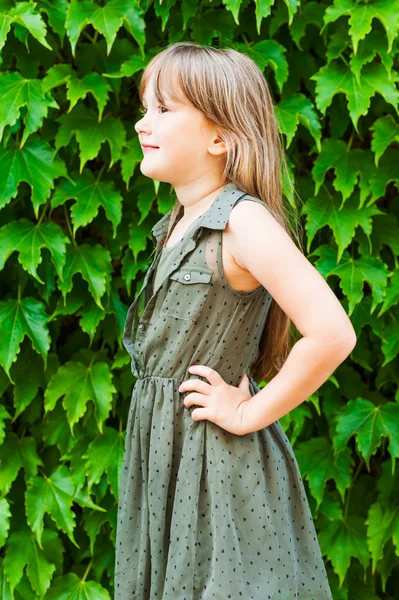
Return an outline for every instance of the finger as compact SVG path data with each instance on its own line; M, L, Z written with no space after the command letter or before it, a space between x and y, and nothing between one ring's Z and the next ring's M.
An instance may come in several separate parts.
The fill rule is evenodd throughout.
M179 386L178 390L182 393L186 392L190 390L195 390L205 395L210 395L211 391L211 385L205 381L198 379L191 379L183 382Z
M187 407L185 408L189 408L193 405L198 405L206 407L208 406L208 396L198 393L189 393L185 398L183 402L183 404Z
M199 375L206 378L212 385L221 385L226 382L217 371L207 366L203 365L191 365L188 369L189 372Z
M196 421L207 420L211 420L211 412L207 407L205 408L198 408L193 410L191 414L192 419Z

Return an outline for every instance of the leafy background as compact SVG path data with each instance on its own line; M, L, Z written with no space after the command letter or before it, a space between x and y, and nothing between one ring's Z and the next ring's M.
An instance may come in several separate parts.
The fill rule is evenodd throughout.
M2 599L83 598L102 600L112 597L118 485L133 378L128 355L121 342L126 311L139 289L150 262L152 225L174 204L169 185L146 179L136 167L143 157L133 125L139 119L137 82L147 62L168 43L186 39L247 52L261 68L271 88L293 178L303 201L302 216L306 231L308 257L329 283L355 325L358 341L354 351L315 394L281 420L300 464L335 600L399 598L399 485L397 460L399 456L399 289L398 180L399 176L398 59L399 6L396 0L275 1L163 0L112 0L108 2L49 0L22 2L0 0L0 287L0 389L2 400L0 407L0 586Z

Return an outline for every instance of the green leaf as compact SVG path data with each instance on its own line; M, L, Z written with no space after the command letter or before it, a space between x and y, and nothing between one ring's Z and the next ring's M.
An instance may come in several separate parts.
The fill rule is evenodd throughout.
M65 18L67 10L68 4L68 0L58 0L53 5L52 0L40 0L39 7L40 5L40 12L45 12L48 17L48 22L50 26L53 30L59 37L62 45L64 40L65 32Z
M10 8L7 12L0 15L0 29L1 33L0 38L0 50L2 50L12 23L15 23L24 28L47 49L52 50L52 48L48 43L45 38L47 31L46 25L40 14L33 12L38 2L17 2L14 7Z
M393 148L389 148L381 159L378 169L374 169L374 171L370 178L369 184L371 193L370 202L374 202L380 198L385 194L385 190L388 184L391 182L395 183L397 189L399 189L399 152Z
M71 209L71 216L73 224L73 234L75 235L78 228L85 226L91 222L97 216L99 207L102 206L108 219L113 223L113 236L115 239L117 227L121 221L122 215L122 198L120 194L116 189L113 181L103 181L95 177L90 170L86 169L81 176L74 175L74 185L66 181L61 182L57 187L51 201L53 208L61 205L67 200L72 199L76 200Z
M108 365L102 362L98 362L88 366L81 362L69 361L56 372L51 379L45 392L44 399L45 412L53 410L59 398L64 397L62 404L67 413L68 421L72 436L74 426L87 411L87 401L92 400L95 410L94 414L99 431L103 433L103 424L111 409L112 401L112 394L117 391L112 383L112 378Z
M397 4L391 0L373 0L369 2L358 2L355 0L335 0L332 6L326 8L324 20L325 25L335 21L342 16L349 16L349 33L352 39L355 54L356 54L359 41L364 38L371 30L371 23L374 18L378 18L386 31L388 42L387 53L391 52L393 43L399 32L399 13L397 9Z
M51 590L49 592L46 596L46 600L110 600L110 597L108 593L100 584L93 581L88 581L84 578L80 578L74 573L68 573L67 575L58 577L52 582Z
M37 453L36 446L36 440L32 437L26 437L20 438L13 432L8 432L5 443L0 446L0 462L1 466L0 473L0 490L2 494L6 495L10 490L13 483L17 477L20 469L23 468L28 478L37 474L38 466L43 466L43 462Z
M351 315L356 305L360 302L363 297L363 284L366 280L372 290L373 301L371 309L371 313L375 311L376 306L383 300L389 274L388 268L379 258L372 256L361 256L358 258L353 258L345 251L342 255L342 257L338 265L337 250L328 245L322 245L309 255L309 257L315 255L321 257L316 263L317 270L325 277L332 275L337 275L341 280L340 286L347 297L349 301L349 316Z
M139 6L127 0L111 0L102 7L94 3L87 0L80 1L76 0L72 0L69 5L67 14L66 25L67 34L70 40L73 55L75 58L75 50L78 39L82 30L89 24L100 33L104 36L107 42L107 55L110 54L117 32L123 24L137 42L143 52L145 40L143 13Z
M103 112L108 100L109 94L112 89L106 80L99 73L95 72L89 73L82 78L78 78L76 73L69 64L63 64L53 66L48 72L46 76L43 80L43 89L46 91L63 84L67 85L67 97L70 102L68 113L72 110L79 100L83 100L90 92L97 101L99 111L98 122L101 121Z
M252 45L248 56L253 59L262 71L268 66L272 68L275 74L277 84L281 93L283 85L288 77L288 64L286 58L285 59L286 48L274 40L263 40Z
M355 185L359 180L360 194L360 203L359 208L361 208L366 200L370 192L368 183L370 175L374 171L372 157L371 153L362 149L349 149L347 145L341 140L329 139L325 139L322 144L322 148L320 153L314 163L312 174L315 184L315 194L317 194L324 180L326 172L333 167L336 177L333 182L334 188L342 194L343 198L342 207L346 199L350 197L353 192Z
M349 567L351 557L357 558L366 570L370 561L370 556L365 544L366 530L364 520L359 515L349 515L344 522L340 521L327 522L325 528L317 534L323 554L330 559L335 571L338 575L340 580L341 587Z
M380 476L377 481L377 487L379 492L377 502L370 507L366 523L368 527L367 532L367 543L373 560L372 569L374 574L378 560L383 560L386 555L386 550L383 552L385 544L391 539L396 548L396 555L399 556L399 505L398 501L399 493L399 478L390 472L388 460L381 463ZM378 568L380 573L381 567Z
M42 540L43 532L43 522L45 513L49 514L52 519L60 530L67 534L69 538L76 547L79 547L74 537L73 532L75 525L75 515L71 508L74 497L74 486L70 475L66 466L61 464L50 476L33 477L27 481L27 489L25 499L27 521L32 530L35 534L40 548L43 548Z
M287 138L287 143L286 148L289 147L299 124L301 124L306 127L315 140L319 153L321 150L321 126L318 120L317 114L314 109L314 107L310 100L302 94L294 94L285 98L275 107L275 111L279 124L279 128L282 133L286 134Z
M14 532L10 537L8 541L6 554L4 562L5 572L13 591L22 578L24 569L26 568L26 573L33 588L38 596L43 597L50 586L51 580L56 568L53 563L54 557L54 551L59 558L62 554L62 547L60 539L55 531L47 530L43 531L43 549L38 546L35 536L26 527L21 531Z
M17 144L14 140L12 145L5 149L0 148L0 208L4 207L11 199L16 197L19 184L23 181L30 185L32 189L32 201L36 219L40 205L46 202L54 185L54 180L59 177L64 177L71 181L68 175L63 161L55 158L55 153L47 143L36 137L29 140L21 151L17 148Z
M323 26L323 19L325 10L325 6L313 1L308 1L302 5L300 11L296 12L295 17L290 24L289 33L299 49L299 50L303 51L301 44L301 40L305 34L308 25L315 25L320 31Z
M19 219L21 220L11 222L0 229L0 270L4 267L5 262L11 254L15 251L19 252L19 261L26 271L43 284L36 270L41 260L41 256L40 249L44 247L50 251L52 256L54 265L58 275L62 280L62 273L65 262L66 244L70 243L69 239L64 235L61 228L53 222L40 223L36 225L26 219Z
M351 482L351 474L354 464L349 447L336 456L331 443L329 439L325 437L319 437L297 444L295 452L300 468L301 474L306 477L309 482L310 491L317 502L317 511L323 499L326 482L331 479L333 479L344 502L345 492L349 487Z
M108 250L99 244L92 246L88 244L83 244L79 246L71 245L67 247L66 263L64 269L62 281L58 281L58 286L64 297L64 303L66 294L72 289L72 278L77 273L81 273L84 280L88 283L89 289L96 303L100 309L104 310L100 299L103 295L106 289L106 283L112 270L110 255Z
M391 104L398 114L398 105L399 93L395 86L394 81L389 79L386 71L382 64L375 63L368 64L363 68L359 81L346 65L334 61L322 67L310 79L316 81L316 103L318 108L324 115L334 96L339 93L344 93L347 98L349 113L356 129L358 132L358 121L361 115L367 115L370 105L370 100L378 91L386 102Z
M6 498L0 498L0 547L4 546L7 540L8 533L10 529L10 523L12 515L10 509L10 504Z
M131 177L132 177L136 167L143 159L143 152L138 137L136 137L127 141L125 149L122 156L121 163L121 172L123 181L126 183L126 189L128 190Z
M19 148L21 150L29 136L40 128L44 119L48 114L48 107L59 108L57 103L48 92L43 90L42 81L38 80L24 78L18 72L8 73L10 72L0 73L0 93L2 100L0 104L0 140L3 136L4 128L8 125L13 126L20 116L20 109L26 105L27 110L23 119L25 127Z
M356 54L352 54L350 58L350 67L360 85L360 76L362 69L365 64L373 62L377 57L377 62L381 61L385 68L389 79L392 79L392 71L394 64L394 57L386 52L386 38L383 32L377 30L370 33L364 40L360 42L358 50Z
M68 145L73 135L75 135L79 145L80 151L80 172L81 174L87 161L97 157L102 143L108 141L111 153L111 160L109 168L121 157L123 147L125 146L126 138L125 130L120 120L109 117L105 118L99 123L96 113L79 103L70 113L62 116L57 120L62 124L55 138L55 146L58 152L60 148Z
M97 436L89 445L87 453L82 457L88 459L86 463L86 472L88 479L88 484L90 488L94 484L100 482L103 473L106 473L108 482L115 497L118 498L119 494L119 477L122 466L125 438L125 434L121 433L110 427L104 427L102 434Z
M392 476L395 468L395 459L399 457L399 405L392 402L387 402L377 406L366 399L359 398L350 401L337 415L336 426L336 434L333 439L334 448L336 452L342 451L346 446L349 439L354 435L356 439L357 448L365 460L368 469L370 472L370 458L377 450L381 443L381 437L386 435L389 439L389 450L392 461Z
M371 148L375 155L375 164L377 167L381 157L389 146L394 142L399 143L399 122L395 121L391 115L386 115L376 120L370 127L370 129L373 133L371 144Z
M381 349L384 355L385 359L382 366L384 366L396 358L399 354L399 307L395 306L390 312L390 316L392 318L388 326L385 327L383 335L383 343ZM396 290L396 295L399 295L399 287Z
M19 352L20 345L26 335L31 339L32 345L35 351L42 355L45 365L47 361L47 354L50 347L50 336L46 326L49 319L44 310L44 305L35 299L30 297L21 299L10 299L0 302L0 330L2 341L0 348L0 363L10 379L10 366L16 359Z
M340 262L345 249L350 243L355 236L356 227L361 226L370 241L370 237L372 229L372 216L384 214L374 206L359 208L354 197L346 202L344 209L338 205L336 196L327 194L324 190L315 197L310 197L303 207L303 211L307 216L306 231L307 229L307 251L309 252L313 240L317 232L327 225L332 229L338 248L338 252L337 261Z

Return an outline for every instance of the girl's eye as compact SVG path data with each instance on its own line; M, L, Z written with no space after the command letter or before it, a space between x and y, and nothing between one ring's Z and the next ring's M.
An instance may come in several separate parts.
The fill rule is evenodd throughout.
M146 110L147 109L141 108L139 108L139 113L143 115L145 114ZM169 110L166 107L159 105L158 108L165 109L167 111ZM164 114L163 112L162 114Z

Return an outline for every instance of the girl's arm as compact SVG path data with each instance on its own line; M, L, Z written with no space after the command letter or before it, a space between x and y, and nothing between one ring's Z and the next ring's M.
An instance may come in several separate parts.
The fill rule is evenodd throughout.
M245 432L252 432L266 427L299 405L319 388L352 351L356 343L355 331L345 311L325 280L296 246L290 237L271 214L257 203L243 200L232 209L227 229L233 255L238 264L249 271L270 293L274 299L293 322L303 337L296 342L279 373L259 392L245 404Z

